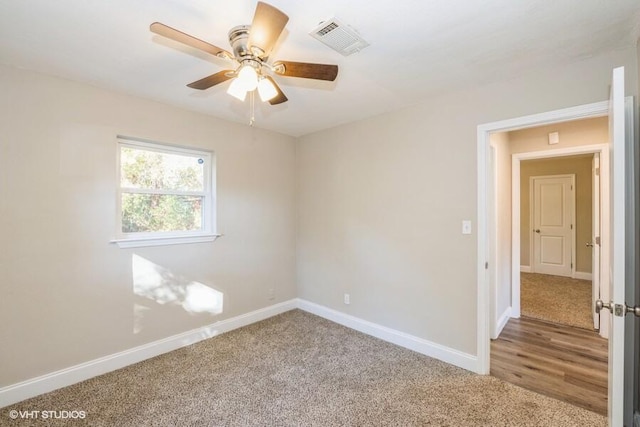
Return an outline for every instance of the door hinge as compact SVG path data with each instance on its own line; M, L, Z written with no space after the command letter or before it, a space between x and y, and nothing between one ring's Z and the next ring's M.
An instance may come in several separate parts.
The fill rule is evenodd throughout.
M573 224L571 224L570 227L571 230L573 230Z
M595 169L595 175L598 176L600 175L600 168L598 167L596 168Z
M573 268L573 263L571 263L570 266L570 268Z
M485 269L488 269L489 265L489 263L487 262L485 262Z
M600 245L600 236L596 236L595 239L595 243L598 245Z

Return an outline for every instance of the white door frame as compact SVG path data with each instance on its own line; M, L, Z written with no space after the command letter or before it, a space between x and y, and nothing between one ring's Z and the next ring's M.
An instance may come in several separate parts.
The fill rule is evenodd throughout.
M490 152L488 163L491 170L489 178L489 191L488 198L492 201L488 206L488 215L493 218L498 214L498 207L496 194L498 181L497 164L497 147L491 143L489 148ZM486 272L489 283L491 295L490 300L490 312L493 313L490 323L491 327L490 332L492 338L497 336L499 333L497 326L499 322L497 315L497 279L498 275L497 264L493 263ZM498 234L497 223L494 221L488 224L488 232L490 237L488 242L490 254L490 258L494 259L498 259Z
M593 155L592 164L592 231L591 235L592 253L592 313L594 313L593 320L594 329L600 329L600 316L595 315L595 307L596 300L600 298L600 283L601 251L601 196L602 188L600 178L600 155L598 153Z
M490 134L494 132L501 132L587 118L608 116L609 101L595 103L500 121L478 125L477 130L477 145L478 173L477 178L478 208L477 287L477 362L476 373L488 375L490 371L490 324L491 312L490 308L491 292L486 272L490 265L494 265L496 261L490 252L489 245L488 227L489 221L495 221L495 217L488 216L488 205L494 202L487 200L489 192L487 186L490 181L489 174L494 172L489 170ZM517 251L517 258L519 266L519 246L515 244L513 249ZM519 204L512 200L512 205L519 210ZM559 154L560 150L553 150L555 155Z
M601 169L600 173L601 185L604 194L608 194L609 188L609 171L608 166L609 144L593 144L589 145L548 150L513 154L512 159L512 244L511 313L511 317L519 318L521 314L521 308L520 299L521 295L520 282L520 198L520 162L526 160L561 157L574 155L599 153L601 161ZM601 197L601 245L606 245L608 241L608 226L603 222L609 218L608 198ZM604 285L601 280L600 286L601 292L606 284L608 294L608 282ZM608 258L601 258L601 265L608 262ZM607 331L601 331L601 335L608 336ZM602 165L603 158L607 161L606 165ZM573 239L575 243L575 227ZM595 115L591 117L598 117L603 115Z

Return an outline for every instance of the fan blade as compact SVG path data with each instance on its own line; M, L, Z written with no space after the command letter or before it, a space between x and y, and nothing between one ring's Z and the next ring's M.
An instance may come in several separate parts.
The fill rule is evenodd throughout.
M258 2L250 30L248 42L248 46L259 48L263 53L258 56L265 60L268 57L289 19L287 15L272 6L262 2Z
M274 86L276 89L278 93L279 94L268 102L272 105L275 105L286 102L288 99L284 94L273 78L270 76L265 76L265 78L269 80Z
M199 80L189 84L187 86L194 89L204 90L233 78L234 70L224 70L219 72Z
M305 78L330 81L334 81L336 79L338 71L338 66L336 65L306 63L287 61L278 61L272 65L275 72L284 76Z
M211 54L215 56L220 56L221 54L233 59L233 55L223 49L204 41L194 37L168 26L158 22L155 22L150 25L150 31L157 34L175 41Z

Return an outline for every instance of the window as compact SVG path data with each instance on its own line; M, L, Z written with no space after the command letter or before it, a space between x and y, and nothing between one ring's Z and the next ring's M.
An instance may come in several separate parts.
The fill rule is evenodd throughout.
M214 240L216 236L213 232L214 222L213 153L209 152L123 138L118 138L117 157L118 161L117 222L117 243L122 247L146 246L179 243L190 243Z

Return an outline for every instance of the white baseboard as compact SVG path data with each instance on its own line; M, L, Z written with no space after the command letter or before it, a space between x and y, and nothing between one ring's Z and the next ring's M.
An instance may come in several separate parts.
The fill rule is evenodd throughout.
M592 273L576 271L573 276L573 278L584 280L592 280ZM521 265L520 268L520 272L527 273L531 273L532 271L531 266Z
M492 336L491 339L495 339L498 338L504 328L511 317L511 307L508 307L498 319L497 322L495 332L495 336Z
M584 272L580 272L576 271L574 274L574 278L577 279L592 281L592 273Z
M386 327L301 299L298 299L298 308L350 328L394 344L440 360L473 372L480 372L477 357L409 334Z
M0 408L45 393L83 381L174 350L271 317L296 308L297 299L287 301L214 323L210 325L172 336L97 359L8 386L0 388Z
M0 389L0 408L10 405L35 396L68 386L195 343L274 316L293 309L298 308L366 334L471 371L479 372L477 357L412 335L383 326L301 299L293 299L199 328L116 353L21 382Z

